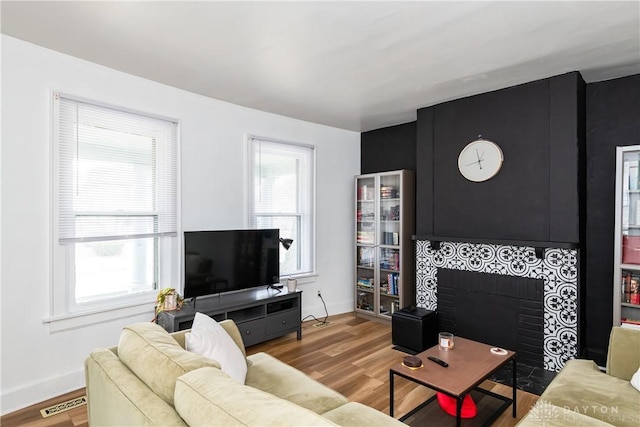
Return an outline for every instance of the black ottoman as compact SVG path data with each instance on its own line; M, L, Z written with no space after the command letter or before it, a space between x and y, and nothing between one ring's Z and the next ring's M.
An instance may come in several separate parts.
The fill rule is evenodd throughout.
M437 313L433 311L413 306L410 306L395 312L392 316L392 344L398 347L399 350L417 353L421 352L437 344L438 334Z

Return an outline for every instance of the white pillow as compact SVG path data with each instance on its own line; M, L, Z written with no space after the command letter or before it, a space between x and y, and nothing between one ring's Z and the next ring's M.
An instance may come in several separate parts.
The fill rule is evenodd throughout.
M638 370L634 375L633 375L630 381L631 385L640 391L640 366Z
M228 333L215 320L208 316L198 312L195 316L191 331L185 335L185 344L187 350L219 362L222 371L244 385L247 371L247 365L246 360L239 348Z

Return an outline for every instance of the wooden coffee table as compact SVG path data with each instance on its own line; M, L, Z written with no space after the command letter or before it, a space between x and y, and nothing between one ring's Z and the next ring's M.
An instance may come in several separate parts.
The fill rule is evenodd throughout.
M490 425L511 403L514 419L516 415L516 353L507 350L505 355L497 354L491 351L492 346L456 336L454 349L444 350L437 345L417 355L423 362L423 367L416 369L409 368L400 363L393 365L390 369L390 416L394 417L394 376L397 375L424 386L451 396L457 400L456 426L461 427L461 408L465 396L473 390L478 391L499 399L505 402L485 424ZM509 362L513 363L512 399L477 387L494 372ZM402 421L414 414L436 399L436 395L429 399L399 419ZM446 362L449 366L445 368L429 360L427 356L434 356Z

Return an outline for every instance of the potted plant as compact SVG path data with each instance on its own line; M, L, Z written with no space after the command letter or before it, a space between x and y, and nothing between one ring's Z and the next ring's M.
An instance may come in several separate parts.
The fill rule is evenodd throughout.
M166 310L168 311L173 310L178 310L182 307L184 300L178 293L174 288L163 288L158 294L156 299L154 323L156 321L160 313Z

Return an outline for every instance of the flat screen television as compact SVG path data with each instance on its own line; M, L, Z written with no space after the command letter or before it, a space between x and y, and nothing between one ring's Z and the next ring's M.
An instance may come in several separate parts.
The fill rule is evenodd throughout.
M254 287L271 285L279 282L279 229L252 229L250 230L190 231L184 232L185 264L184 298L188 298L221 293L237 291Z

